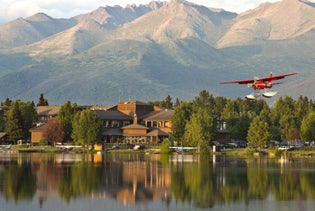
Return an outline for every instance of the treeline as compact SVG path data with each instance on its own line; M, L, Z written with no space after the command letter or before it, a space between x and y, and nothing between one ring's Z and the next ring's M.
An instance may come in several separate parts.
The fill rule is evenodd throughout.
M272 107L269 107L266 101L262 99L251 101L239 98L235 99L229 99L221 96L215 97L207 91L203 90L192 101L179 101L177 98L175 103L172 102L172 98L168 95L165 100L161 101L148 102L150 103L174 110L174 114L171 118L172 128L170 136L175 143L185 146L201 146L200 149L206 149L209 144L217 138L219 124L225 122L227 131L229 130L231 138L237 140L247 140L250 146L257 148L266 145L271 140L285 141L292 142L299 140L311 142L314 141L315 133L315 103L307 98L302 96L295 100L288 96L279 98ZM79 109L77 105L68 101L61 108L58 115L58 121L49 121L45 128L43 141L51 143L56 142L72 142L82 145L89 145L101 140L102 122L94 112L88 109ZM36 108L34 102L23 102L20 100L13 102L8 99L1 104L9 107L5 114L0 116L0 130L7 132L10 142L15 142L20 139L26 139L30 137L30 129L35 126L36 120ZM43 105L49 105L42 93L36 106Z
M62 105L58 114L58 119L52 119L48 121L43 130L43 139L40 141L44 144L54 144L57 142L74 142L74 144L83 145L90 145L101 141L102 123L98 116L94 112L89 109L79 109L76 103L72 103L69 101ZM44 97L42 93L39 98L39 101L35 107L34 102L23 102L20 100L12 101L8 99L4 102L0 104L9 108L0 116L0 130L7 133L8 138L7 142L16 144L18 140L30 140L30 129L36 126L37 116L36 106L48 106L48 101Z
M269 107L266 101L262 99L252 101L244 99L238 98L234 100L223 97L215 97L204 90L193 100L181 102L174 107L175 111L172 117L172 129L171 136L174 141L185 146L196 146L205 144L209 144L216 139L218 128L218 123L222 122L226 122L226 129L230 131L231 138L237 140L247 140L250 145L255 148L266 145L269 141L273 140L293 142L301 139L301 140L310 142L315 140L315 103L307 98L300 96L299 99L295 100L288 96L279 98L272 107Z

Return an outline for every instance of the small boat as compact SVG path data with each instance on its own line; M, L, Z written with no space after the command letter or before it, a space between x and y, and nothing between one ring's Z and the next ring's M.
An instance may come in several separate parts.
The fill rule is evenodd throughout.
M0 145L0 149L5 150L7 150L11 149L11 144L9 145Z

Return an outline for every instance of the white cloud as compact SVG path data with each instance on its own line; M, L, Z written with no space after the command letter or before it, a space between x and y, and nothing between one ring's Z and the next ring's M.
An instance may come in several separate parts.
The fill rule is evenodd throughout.
M19 17L28 17L36 13L41 12L45 13L50 16L56 18L67 18L72 17L76 15L89 12L94 10L101 6L105 6L107 5L111 6L116 5L126 6L128 4L145 4L153 0L0 0L0 23L8 22ZM267 1L271 2L280 1L278 0L210 0L187 0L197 4L208 6L206 7L222 8L228 11L238 12L239 13L258 6L260 4Z

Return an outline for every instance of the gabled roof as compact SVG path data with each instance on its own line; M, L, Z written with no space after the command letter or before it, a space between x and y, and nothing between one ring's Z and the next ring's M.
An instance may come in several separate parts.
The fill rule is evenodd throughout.
M130 125L128 125L121 128L123 129L150 129L148 127L138 124L132 124Z
M36 107L37 113L40 116L53 116L58 115L59 111L61 107L62 106L38 106Z
M169 110L156 111L151 113L144 118L142 119L145 121L169 121L174 112L174 110L171 110L167 109Z
M94 111L100 119L105 120L127 120L132 121L133 119L134 118L121 112L116 110L94 110Z
M29 130L31 132L36 132L36 131L40 132L45 130L47 126L47 123L44 123L39 125L35 127L34 127Z

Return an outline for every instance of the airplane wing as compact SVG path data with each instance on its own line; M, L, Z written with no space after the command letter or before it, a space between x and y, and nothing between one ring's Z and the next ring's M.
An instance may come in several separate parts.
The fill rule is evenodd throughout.
M232 81L224 82L220 82L220 84L229 84L233 83L244 84L249 84L254 83L255 80L251 79L252 80L240 80Z
M277 80L285 78L285 77L293 75L298 74L298 72L292 72L294 73L285 74L276 76L261 78L257 79L245 80L239 80L224 82L220 82L220 84L229 84L233 83L244 84L251 84L255 82L256 81L263 81L261 82L270 81Z
M298 74L298 72L294 72L292 73L286 74L275 76L263 78L259 79L259 81L264 81L262 82L276 80L282 79L288 76L292 76L293 75Z

